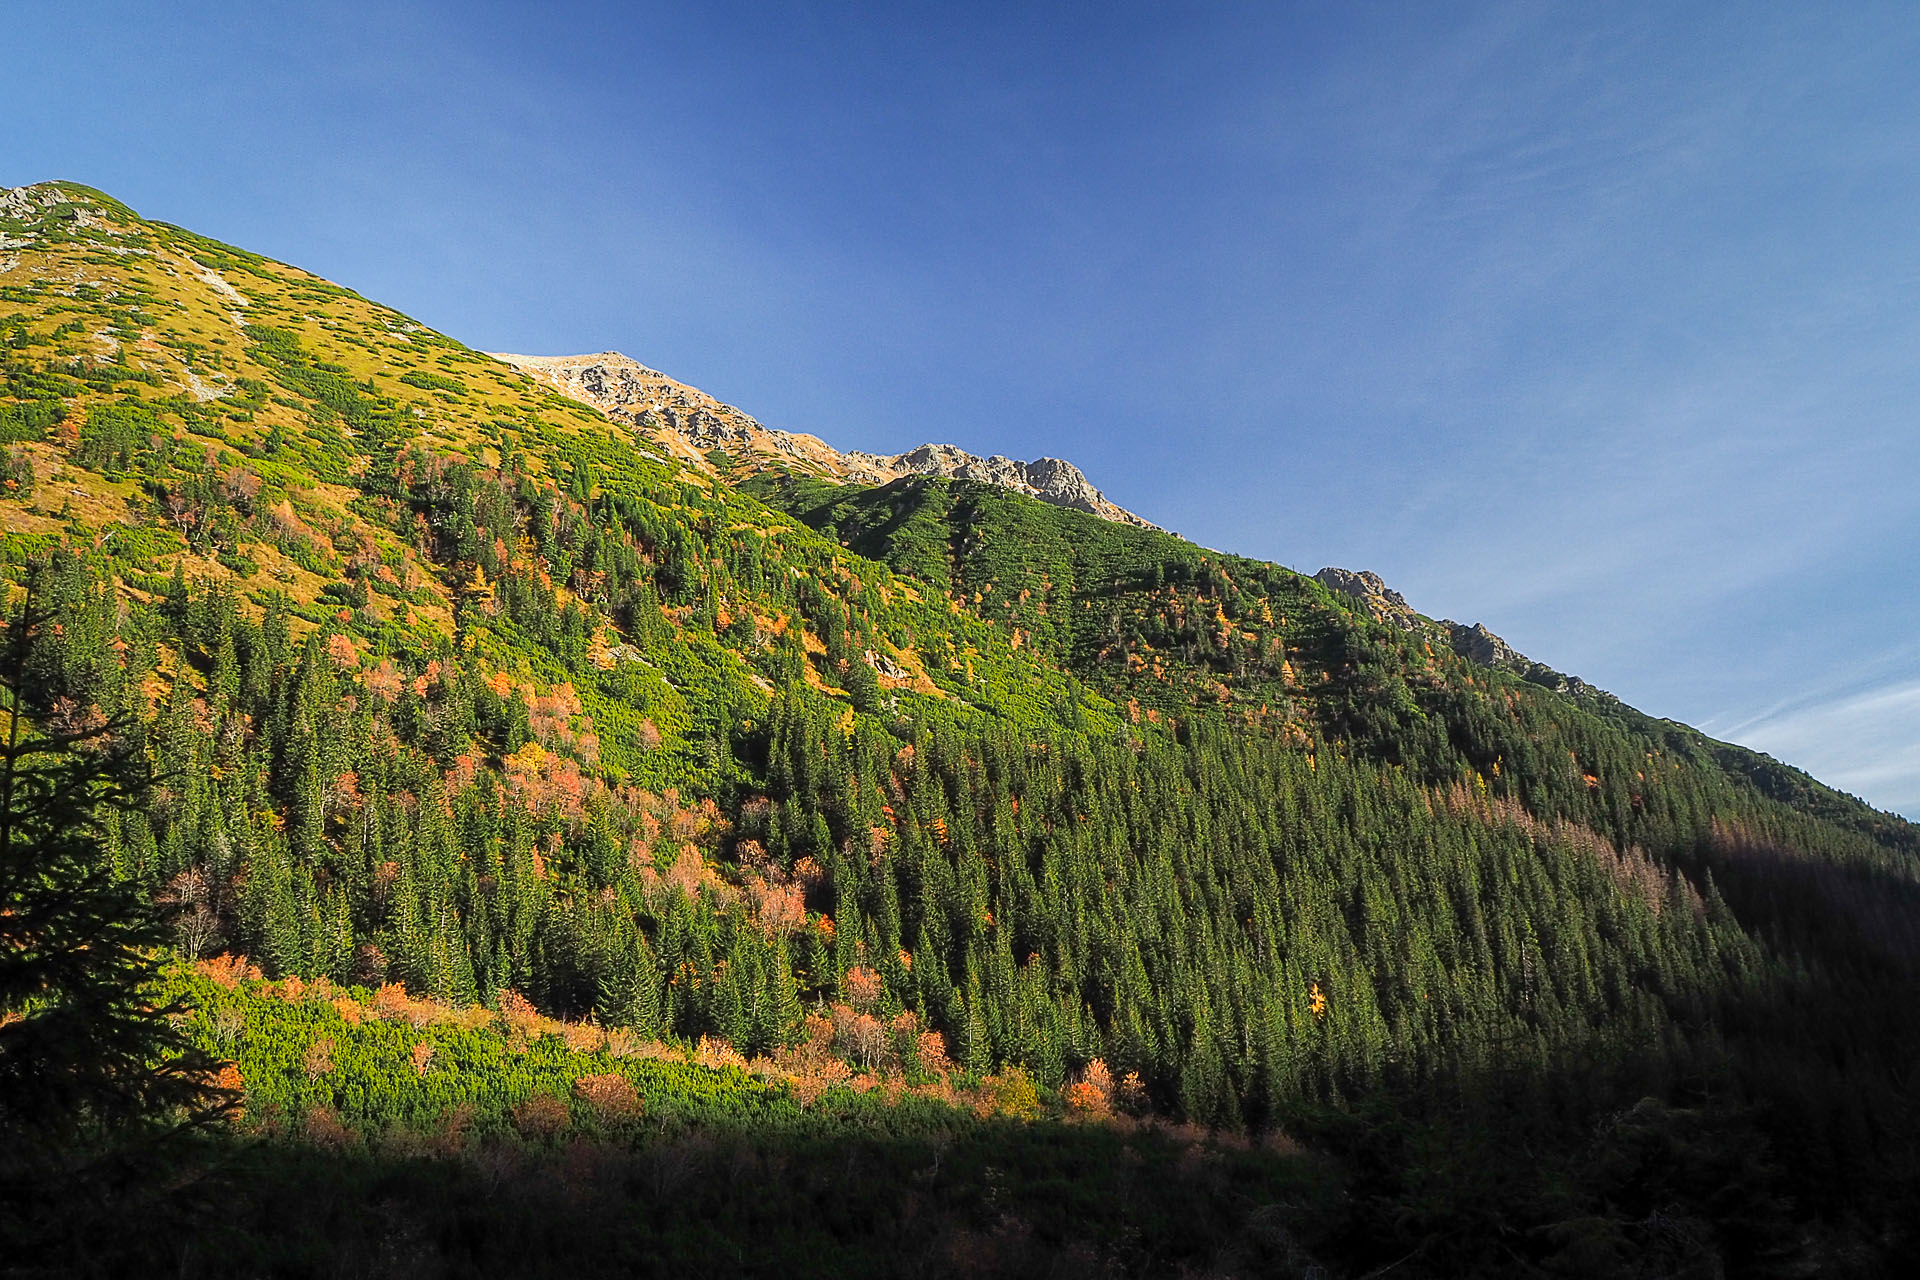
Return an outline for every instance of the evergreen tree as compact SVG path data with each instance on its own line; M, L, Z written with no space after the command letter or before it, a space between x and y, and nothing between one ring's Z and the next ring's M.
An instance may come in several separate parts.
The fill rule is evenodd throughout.
M24 720L32 695L22 678L37 631L48 621L29 590L0 647L0 688L6 696L4 745L0 745L0 1147L22 1163L70 1147L78 1139L109 1137L133 1124L211 1112L204 1077L211 1065L168 1021L179 1009L149 1005L170 930L139 884L116 875L103 849L104 814L140 805L151 787L147 768L123 721L97 721L59 732L32 734Z

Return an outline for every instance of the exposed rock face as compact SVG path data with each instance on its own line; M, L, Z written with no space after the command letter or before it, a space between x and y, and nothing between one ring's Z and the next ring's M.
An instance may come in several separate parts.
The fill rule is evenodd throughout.
M72 203L72 196L50 182L14 188L0 188L0 218L26 222L36 221L47 211L61 204Z
M613 351L594 355L547 357L492 353L497 358L649 436L674 455L711 471L710 451L723 450L730 460L753 471L773 466L850 483L875 485L912 475L945 476L989 483L1114 521L1149 528L1157 527L1106 499L1071 462L1045 456L1025 463L996 455L984 459L951 445L925 444L902 454L889 456L860 452L841 453L814 436L768 428L739 410Z
M1440 624L1448 632L1454 651L1478 664L1509 671L1532 683L1562 694L1607 696L1579 677L1566 675L1515 650L1500 637L1478 623L1469 626L1447 620Z
M58 183L47 182L12 188L0 188L0 250L23 248L34 243L37 231L53 220L66 220L76 227L122 237L133 234L133 228L120 225L90 200Z
M1105 499L1074 464L1058 458L1044 457L1025 463L998 455L982 458L950 445L924 444L910 451L890 457L856 452L845 456L855 465L893 476L912 474L955 477L993 484L1033 496L1048 502L1124 523L1153 528L1149 523Z
M1400 593L1387 587L1379 576L1369 571L1353 571L1336 567L1325 567L1313 576L1329 589L1347 595L1362 603L1376 619L1404 630L1414 629L1420 619Z
M765 428L746 413L615 352L592 355L545 357L490 353L566 395L593 407L647 435L675 455L708 470L714 469L705 455L717 448L745 463L770 454L805 472L841 476L834 466L842 456L816 437ZM875 477L870 482L879 484L892 477Z
M1479 665L1507 670L1534 684L1567 694L1608 696L1578 677L1565 675L1518 652L1481 623L1469 625L1443 619L1436 624L1414 611L1400 593L1390 588L1375 573L1328 567L1313 575L1318 582L1361 603L1373 617L1406 632L1437 629L1456 653Z
M1511 648L1506 642L1479 623L1469 626L1450 622L1445 624L1449 629L1452 646L1456 652L1481 665L1507 667L1516 666L1523 668L1528 665L1528 660Z

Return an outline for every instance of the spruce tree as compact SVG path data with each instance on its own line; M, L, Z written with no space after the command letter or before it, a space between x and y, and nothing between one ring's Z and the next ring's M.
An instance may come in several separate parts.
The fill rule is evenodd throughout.
M4 740L0 744L0 1144L20 1171L42 1157L83 1148L138 1125L211 1112L205 1078L213 1064L170 1025L179 1005L155 1006L154 992L170 930L139 884L114 873L103 845L106 813L141 806L152 784L148 768L124 722L99 719L55 732L33 733L25 721L34 699L26 676L35 639L48 621L30 592L9 620L0 653L0 690L6 699Z

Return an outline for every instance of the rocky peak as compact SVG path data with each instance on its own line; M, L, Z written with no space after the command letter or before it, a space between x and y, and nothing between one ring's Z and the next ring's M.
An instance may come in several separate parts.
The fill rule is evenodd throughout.
M721 449L729 462L753 471L774 467L850 483L876 485L913 475L952 477L989 483L1110 520L1147 528L1157 527L1106 499L1074 464L1050 456L1022 462L997 455L983 458L951 445L929 443L895 456L838 451L814 436L766 427L745 413L614 351L591 355L547 357L494 353L494 357L644 434L676 456L710 471L717 468L708 454Z
M1365 606L1368 612L1378 620L1408 630L1419 618L1400 593L1387 587L1379 576L1369 571L1353 571L1336 567L1324 567L1313 577L1329 589L1351 597Z
M74 214L91 203L78 191L58 182L43 182L14 188L0 187L0 218L22 223L36 222L51 212L59 212L61 206L75 206Z

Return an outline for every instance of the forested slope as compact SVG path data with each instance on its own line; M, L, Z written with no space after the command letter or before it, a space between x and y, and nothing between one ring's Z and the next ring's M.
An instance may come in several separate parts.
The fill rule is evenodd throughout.
M267 977L402 990L444 1005L496 1007L524 996L548 1014L770 1060L808 1041L805 1013L849 1009L824 1048L857 1059L873 1025L923 1027L958 1079L1021 1069L1044 1089L1135 1075L1141 1106L1192 1122L1291 1129L1352 1160L1355 1193L1406 1209L1390 1231L1357 1218L1347 1249L1473 1248L1430 1216L1493 1211L1520 1247L1542 1256L1565 1247L1535 1216L1592 1211L1593 1232L1630 1242L1654 1229L1626 1201L1544 1207L1505 1186L1494 1161L1468 1175L1432 1154L1465 1135L1503 1134L1537 1152L1530 1175L1598 1186L1595 1125L1634 1122L1711 1162L1768 1142L1780 1163L1746 1171L1771 1215L1842 1233L1855 1214L1890 1231L1915 1166L1916 829L1771 762L1590 692L1571 695L1453 653L1437 628L1392 628L1281 568L958 481L903 481L875 491L762 479L739 490L653 453L624 430L489 358L294 268L143 220L99 194L71 186L26 188L7 204L0 251L0 449L5 449L6 570L59 616L35 637L32 715L43 728L128 717L163 780L156 804L113 819L108 845L117 868L176 906L188 957L244 953ZM1755 1209L1712 1203L1697 1187L1673 1200L1723 1258Z

